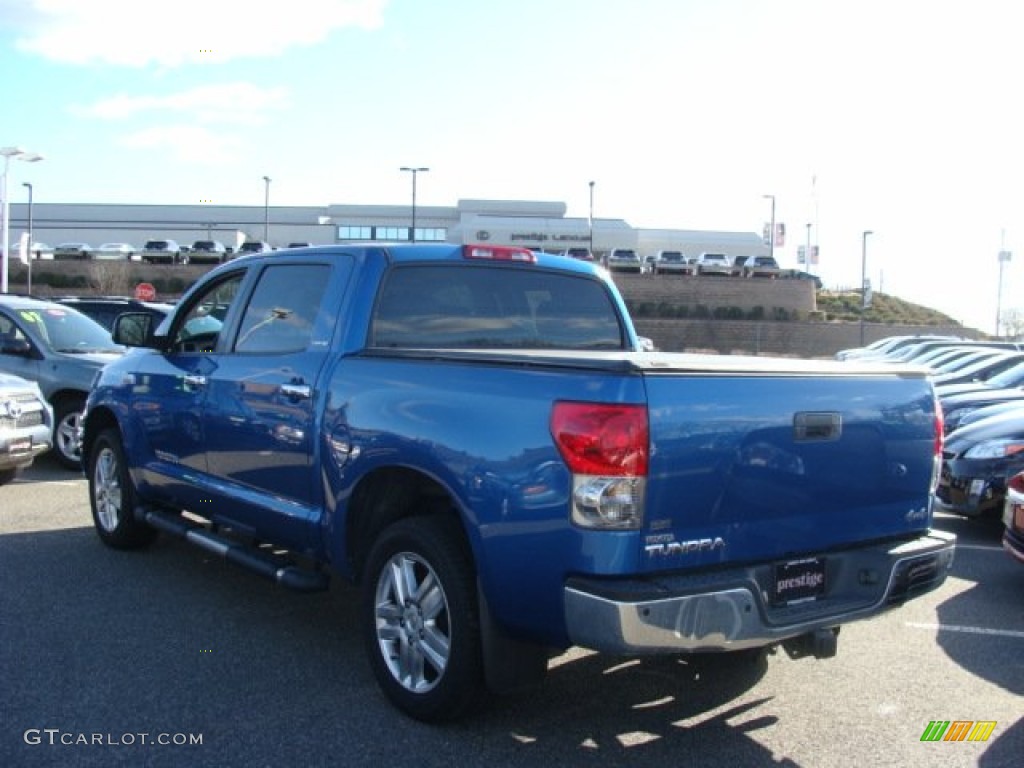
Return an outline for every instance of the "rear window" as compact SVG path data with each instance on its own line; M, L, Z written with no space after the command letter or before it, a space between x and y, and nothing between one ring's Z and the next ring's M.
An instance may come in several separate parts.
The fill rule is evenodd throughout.
M625 348L624 335L614 303L602 282L583 276L506 267L470 266L461 265L405 265L394 267L387 276L379 294L370 333L369 346L392 348L506 348L588 350Z
M147 250L167 250L168 246L168 242L164 240L155 240L153 241L149 241L145 244L144 249Z

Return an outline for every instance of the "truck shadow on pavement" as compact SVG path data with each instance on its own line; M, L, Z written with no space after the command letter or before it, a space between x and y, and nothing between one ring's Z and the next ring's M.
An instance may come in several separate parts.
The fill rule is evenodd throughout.
M574 650L555 660L545 685L531 692L494 699L466 721L445 726L427 726L404 717L386 702L371 676L356 625L359 591L338 582L328 592L308 595L290 593L179 541L162 537L145 552L117 552L103 547L90 527L0 535L0 613L4 630L0 645L0 673L7 689L0 703L0 765L327 765L337 761L350 766L405 762L415 753L417 765L485 764L495 766L607 764L627 765L732 764L795 766L791 760L779 761L750 735L779 722L769 696L729 704L758 684L768 665L763 658L717 656L621 659ZM202 734L202 744L183 747L30 745L22 734L30 729L53 728L73 734L179 733Z

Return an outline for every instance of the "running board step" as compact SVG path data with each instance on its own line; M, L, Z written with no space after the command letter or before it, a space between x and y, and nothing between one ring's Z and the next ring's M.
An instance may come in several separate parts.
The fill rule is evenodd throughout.
M234 564L239 565L292 590L307 592L327 590L329 586L329 577L324 573L292 564L282 564L271 555L214 533L198 523L194 523L179 515L166 513L151 509L139 509L135 513L152 527L183 539Z

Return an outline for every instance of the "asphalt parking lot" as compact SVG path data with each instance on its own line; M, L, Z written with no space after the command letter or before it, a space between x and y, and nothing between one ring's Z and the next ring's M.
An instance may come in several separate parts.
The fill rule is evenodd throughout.
M942 589L880 618L843 628L836 659L795 661L777 653L758 663L725 657L621 659L572 650L554 660L544 688L496 701L463 723L436 728L408 720L389 706L375 687L354 625L357 592L338 582L325 594L290 593L174 539L162 538L146 553L121 553L104 548L92 531L85 480L45 457L0 494L0 766L248 766L333 765L642 766L1017 766L1024 749L1024 569L1000 550L998 527L941 515L936 526L959 534L960 544L952 575ZM995 723L985 741L921 741L931 721Z

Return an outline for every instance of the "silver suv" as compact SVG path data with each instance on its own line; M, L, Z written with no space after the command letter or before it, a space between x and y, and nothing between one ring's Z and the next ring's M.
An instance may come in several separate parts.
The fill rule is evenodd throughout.
M695 266L697 276L698 275L714 274L728 276L732 276L733 265L729 258L725 255L721 253L711 253L705 252L698 257Z
M173 239L154 239L146 242L140 254L141 260L146 263L154 264L158 263L179 264L188 264L188 257L183 254L183 248Z
M227 260L227 251L226 247L222 242L215 240L197 240L192 244L189 254L189 263L195 264L204 263L210 263L217 264L222 263Z
M37 456L49 450L52 446L53 414L38 385L17 376L0 373L0 486L13 480L20 469L30 466Z
M78 432L86 397L99 370L105 365L123 354L124 348L113 343L109 332L94 320L67 306L54 302L13 295L0 295L0 372L11 374L36 383L53 409L52 442L58 461L68 469L81 469L81 459Z

